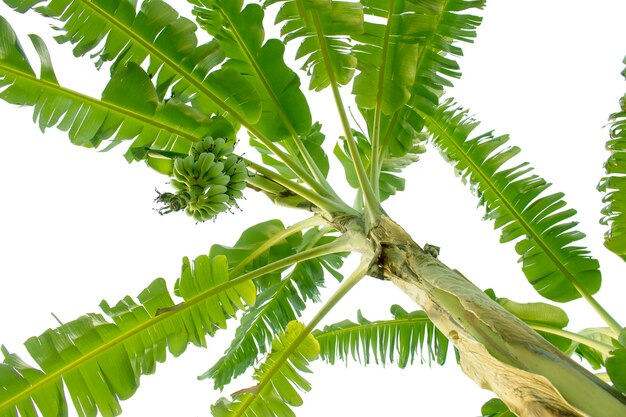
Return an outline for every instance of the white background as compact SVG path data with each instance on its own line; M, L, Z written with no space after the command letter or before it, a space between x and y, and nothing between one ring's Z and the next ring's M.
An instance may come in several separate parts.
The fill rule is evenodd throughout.
M31 121L32 110L0 103L2 145L0 219L0 342L32 363L20 343L56 324L51 312L66 322L86 312L96 312L101 298L113 303L127 294L135 296L157 276L164 276L172 286L179 270L181 257L205 253L212 243L233 244L241 230L262 220L280 217L288 224L304 216L272 206L264 198L249 192L240 213L220 216L217 223L198 224L183 215L160 216L153 211L154 188L165 189L167 179L139 164L127 165L118 152L102 153L72 146L63 133L51 128L43 136ZM569 203L578 210L579 228L589 236L585 242L601 262L605 284L597 297L620 322L626 322L623 300L626 266L602 247L603 226L599 225L602 195L595 190L605 158L606 117L616 110L626 85L619 74L626 49L626 4L622 1L510 1L491 2L483 13L484 21L475 44L464 48L466 56L461 60L464 78L450 94L483 121L482 129L511 134L513 141L524 149L521 157L537 168L537 172L555 184L552 191L563 190ZM540 300L521 273L513 245L500 245L491 224L482 222L475 200L436 152L430 152L404 173L408 191L392 199L384 208L420 242L441 245L441 260L462 272L481 288L493 287L498 295L521 301ZM463 376L452 358L444 368L416 365L403 370L392 367L330 366L314 363L313 388L297 412L299 416L340 415L385 416L478 416L481 404L491 396ZM159 366L157 376L142 377L140 391L130 400L122 403L125 416L206 416L219 393L214 392L210 381L197 382L195 377L209 368L223 351L228 338L224 333L206 351L190 347L184 355ZM98 97L106 80L103 74L96 73L89 58L74 59L69 48L54 45L46 21L15 14L2 3L0 13L14 25L28 52L26 33L37 33L48 40L60 83ZM418 308L390 284L367 278L342 302L325 323L354 318L359 307L370 320L389 318L388 306L398 302L410 310ZM573 330L603 324L582 301L566 305ZM313 100L315 117L324 121L329 146L338 133L335 113L324 114L328 91ZM236 381L222 396L250 384L248 380ZM342 188L342 171L335 169L333 177ZM337 285L329 279L327 294ZM189 10L186 2L179 10Z

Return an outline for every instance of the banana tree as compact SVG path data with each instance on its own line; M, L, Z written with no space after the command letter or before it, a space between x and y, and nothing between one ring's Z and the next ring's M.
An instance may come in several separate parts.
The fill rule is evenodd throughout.
M408 365L418 359L444 364L453 354L465 375L497 396L482 407L483 416L626 416L626 333L618 321L593 297L602 286L598 261L582 245L574 210L524 159L506 135L492 133L445 93L459 75L461 48L474 39L485 1L364 0L357 2L322 0L191 0L193 20L182 16L163 0L42 0L3 0L13 10L52 19L58 43L91 61L108 79L98 95L82 93L59 82L44 39L31 34L29 54L6 18L0 16L0 97L9 103L33 108L33 118L42 130L53 127L65 132L73 145L121 153L130 162L142 162L160 175L153 201L164 220L186 213L194 230L212 233L221 223L229 226L202 255L184 259L177 280L154 279L135 296L100 303L100 312L65 321L24 342L30 360L3 346L0 373L0 416L61 416L73 407L80 416L119 415L122 401L136 394L143 376L156 372L157 364L185 353L189 345L210 347L230 322L235 329L223 354L216 355L199 378L212 380L215 389L232 391L210 407L214 416L294 415L311 385L307 376L317 360L333 364L351 362ZM474 193L503 243L513 243L528 283L546 302L521 303L475 285L481 277L467 276L442 262L436 244L418 244L419 230L410 236L386 207L406 186L401 172L409 170L427 148L438 151ZM624 102L611 116L607 173L598 186L605 194L606 247L624 259L626 255L623 172ZM367 280L376 280L409 296L415 308L388 305L392 315L372 320L359 313L331 324L321 325L340 300ZM597 313L600 326L577 332L568 329L568 314L556 304L581 299ZM246 197L257 205L298 213L247 225L237 239L228 235L234 223L246 218ZM331 169L344 171L345 183L329 173ZM327 100L321 110L309 104L321 97ZM124 200L108 197L109 204L124 206ZM420 205L439 198L420 195ZM64 204L61 195L45 204ZM321 289L326 285L337 289L329 294ZM174 243L164 242L170 254Z

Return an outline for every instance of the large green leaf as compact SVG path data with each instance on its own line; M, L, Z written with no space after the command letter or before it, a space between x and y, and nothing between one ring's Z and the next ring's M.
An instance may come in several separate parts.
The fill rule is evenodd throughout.
M254 374L254 379L258 381L257 385L238 392L232 402L222 397L212 408L213 415L217 417L238 417L275 416L288 417L295 416L290 407L302 405L302 398L298 391L309 391L312 387L299 373L310 371L307 365L318 357L320 349L319 344L312 335L304 332L305 328L303 324L293 320L286 327L284 334L274 340L272 344L272 351Z
M434 325L423 311L407 312L398 305L393 305L390 310L395 319L378 321L370 321L364 318L359 311L357 323L347 320L327 326L322 330L313 333L320 345L320 356L326 361L333 364L339 361L347 362L350 358L364 365L369 364L373 359L375 363L384 365L396 362L400 368L404 368L408 364L412 364L417 356L424 363L424 346L428 351L427 357L429 364L433 359L439 364L444 364L447 356L448 346L448 340Z
M352 46L348 35L355 35L363 32L364 17L361 3L355 2L324 0L267 0L263 3L267 6L277 3L282 3L276 16L275 23L282 23L281 33L286 43L296 39L301 41L296 54L296 59L305 59L302 69L306 70L310 78L309 88L316 91L320 91L330 85L332 76L339 85L347 85L352 79L355 71L357 60L351 50ZM314 22L316 18L319 23L319 32ZM329 53L326 60L324 56L324 49Z
M140 11L136 11L135 0L5 0L6 4L20 12L24 12L38 4L34 10L45 16L56 18L64 23L60 29L64 32L56 40L73 43L75 55L84 55L98 48L93 56L99 57L99 65L108 61L114 61L113 69L132 61L138 65L148 62L148 72L156 82L156 90L162 99L171 87L174 96L184 101L191 100L208 115L225 112L239 123L249 124L257 122L260 116L259 98L254 89L242 75L230 68L214 69L225 59L214 42L197 46L196 27L193 22L181 16L170 6L162 0L147 0L141 3Z
M243 315L235 335L229 347L221 358L202 377L212 378L216 388L222 388L230 382L232 378L237 377L254 364L260 354L265 354L271 345L275 335L284 332L288 323L298 318L306 307L307 301L320 302L319 288L324 285L324 267L335 269L328 265L338 254L332 254L298 263L286 276L282 281L262 291L257 298L256 304ZM308 231L304 236L303 241L298 251L329 243L334 237L322 237L324 232L315 228Z
M464 182L468 181L486 209L486 218L494 221L494 227L501 230L501 242L517 241L515 248L520 257L522 268L528 280L541 295L554 301L565 302L581 297L579 289L589 294L596 293L602 284L598 261L591 257L586 249L573 244L586 236L573 228L578 224L571 219L577 211L566 206L562 193L549 194L544 191L551 185L537 175L531 173L532 169L527 163L514 163L511 159L521 151L517 146L506 146L509 139L508 135L494 136L491 131L471 138L471 133L479 124L462 109L457 108L449 101L437 109L433 116L427 118L427 126L433 136L433 142Z
M423 124L422 117L415 110L431 115L438 103L444 87L453 86L449 78L459 78L461 74L455 58L463 54L457 42L472 42L482 18L465 12L471 9L481 9L485 1L462 0L454 1L445 0L425 1L401 0L367 0L363 2L366 15L370 17L364 33L354 37L359 42L355 47L360 73L355 79L353 91L362 114L366 121L370 139L380 136L372 143L377 143L381 162L388 151L393 156L401 156L410 151L415 134L421 130ZM381 113L389 116L381 118Z
M217 329L225 327L225 321L246 305L254 305L257 290L250 280L237 283L229 280L227 262L224 256L209 257L202 254L192 263L185 257L177 292L183 298L179 304L174 303L163 279L154 280L138 297L138 304L129 296L112 306L103 301L100 306L109 320L100 314L88 314L28 340L24 345L42 370L31 367L3 348L4 361L0 366L0 417L29 416L57 417L67 414L67 405L64 388L69 392L73 404L80 416L92 417L99 413L106 417L118 415L121 411L119 400L130 398L138 388L140 375L155 373L157 362L164 362L168 351L175 356L182 354L189 343L199 346L206 346L206 335L213 335Z
M34 117L42 131L52 126L68 132L70 140L75 144L88 147L96 147L107 139L112 139L108 148L125 140L134 139L128 156L138 159L142 158L148 149L154 149L186 153L192 143L202 137L216 132L215 127L219 125L218 119L212 119L174 99L165 103L160 101L146 73L139 67L132 63L119 67L102 94L102 101L92 98L63 87L58 84L47 48L39 37L31 34L31 39L39 55L41 66L40 76L37 77L14 32L6 20L0 16L0 37L3 41L0 45L0 86L4 87L0 98L14 104L34 107Z
M608 176L603 178L598 186L599 191L607 192L603 200L607 204L602 211L604 216L601 221L604 225L609 225L609 229L605 234L605 246L610 250L626 260L626 94L620 99L620 111L611 115L610 137L605 146L610 151L610 155L604 166ZM622 73L626 78L626 69ZM626 56L623 61L626 65Z
M243 0L189 0L195 5L194 12L201 27L218 40L224 52L229 59L224 66L244 75L261 96L262 116L256 128L274 141L305 133L311 128L311 116L307 101L300 89L299 77L283 62L284 46L278 39L270 39L264 42L263 10L259 4L249 4L244 7Z

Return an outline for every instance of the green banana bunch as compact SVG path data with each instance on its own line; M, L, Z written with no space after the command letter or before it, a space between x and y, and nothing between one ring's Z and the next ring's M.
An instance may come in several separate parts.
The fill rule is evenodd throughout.
M157 211L161 214L184 210L197 221L205 221L213 218L221 212L228 211L230 207L237 206L236 199L243 197L242 191L246 186L246 181L248 177L246 165L240 157L233 154L234 148L233 144L222 138L215 139L208 137L194 144L187 156L174 158L170 184L177 193L158 193L157 202L165 204Z

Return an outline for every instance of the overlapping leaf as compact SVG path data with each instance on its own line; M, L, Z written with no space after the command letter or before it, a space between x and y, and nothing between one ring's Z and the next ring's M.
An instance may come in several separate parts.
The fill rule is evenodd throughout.
M8 5L23 13L35 5L42 4L33 9L44 15L63 21L61 29L64 33L56 39L74 44L74 55L84 55L101 46L95 53L100 63L114 61L113 69L131 62L140 65L148 61L148 72L155 81L158 97L163 98L170 90L172 95L184 101L190 100L207 115L225 112L239 123L256 123L260 116L259 97L245 78L232 68L215 69L225 58L213 42L198 46L195 34L196 27L193 22L181 16L170 6L162 0L147 0L142 2L140 10L136 12L136 2L131 0L4 0Z
M457 42L471 42L475 36L476 28L481 22L481 18L466 12L471 9L481 9L485 1L460 0L456 1L367 0L363 2L366 15L365 33L354 37L360 43L354 48L358 59L359 74L355 79L353 92L368 126L369 136L375 135L374 117L378 111L390 117L382 117L378 128L381 139L379 144L382 158L387 151L393 156L401 156L410 151L414 135L413 131L420 132L424 121L415 110L430 114L434 111L444 88L452 85L450 78L460 78L459 66L455 59L463 53Z
M223 356L203 377L212 378L216 388L222 388L234 378L240 375L253 365L260 354L264 354L269 350L275 335L284 332L288 323L297 319L305 308L308 301L319 302L320 298L319 288L324 285L324 267L331 269L336 275L337 261L342 262L337 253L298 263L280 282L264 290L259 294L255 306L249 309L242 317L234 338ZM306 249L328 243L335 238L322 236L319 229L315 228L308 231L304 236L302 244L298 250ZM335 265L330 267L329 262Z
M4 87L0 97L10 103L34 107L34 118L42 131L52 126L68 132L70 140L75 144L88 147L98 147L104 140L112 138L108 148L125 140L134 139L128 154L130 158L141 159L148 149L154 149L185 153L193 142L206 135L226 133L233 130L222 118L210 118L174 99L164 103L159 100L154 88L145 72L139 67L132 63L119 67L103 92L101 101L70 90L59 85L47 50L42 40L34 34L30 37L38 52L41 65L40 77L37 77L14 32L4 18L0 17L0 37L4 40L0 45L0 86Z
M311 127L311 116L307 101L300 89L299 77L284 62L284 45L277 39L266 40L263 24L264 11L259 4L249 4L244 7L243 0L189 0L195 5L194 12L200 25L220 42L222 48L229 59L223 66L244 75L260 95L263 114L256 128L275 141L306 133Z
M400 173L404 168L418 160L418 155L426 151L423 143L426 138L422 135L416 134L413 137L413 146L401 156L396 157L388 156L382 160L381 172L379 176L379 192L381 201L385 200L399 191L403 191L405 187L405 179L396 174ZM335 155L342 164L349 185L356 189L360 188L358 180L353 163L348 150L347 143L344 141L336 144L334 151ZM356 140L357 146L366 170L370 168L371 142L360 132L353 130L353 135Z
M549 194L545 191L551 184L532 172L532 168L526 163L514 163L511 159L521 151L517 146L506 146L509 136L494 136L491 132L469 137L479 124L464 111L447 102L438 108L434 115L427 119L427 126L433 136L433 142L454 168L463 181L468 181L486 209L486 218L494 221L494 227L501 230L501 242L517 241L515 248L520 257L522 268L528 280L541 295L554 301L564 302L579 298L581 295L577 287L589 294L597 292L601 284L598 261L590 256L588 250L574 244L585 236L574 228L577 223L571 219L577 211L566 206L562 193Z
M429 363L434 360L439 364L444 364L447 356L448 348L448 340L434 325L423 311L407 312L398 305L393 305L391 310L394 320L372 321L365 319L359 311L357 323L347 320L327 326L321 331L317 331L313 333L320 345L320 354L323 360L333 364L339 361L348 362L350 357L354 360L364 365L368 365L372 360L377 364L385 365L396 362L401 369L415 361L416 357L420 357L421 362L424 363L424 347L427 351L426 357Z
M229 263L229 269L241 268L235 276L258 269L271 263L295 254L302 243L302 233L289 234L279 241L266 248L262 249L273 237L285 233L285 228L281 220L275 219L259 223L245 230L235 244L231 247L216 244L211 246L210 256L225 255ZM257 281L258 288L265 289L280 283L282 270L277 270L260 277Z
M254 379L258 381L257 385L238 392L233 402L222 397L212 408L213 415L217 417L238 417L275 416L288 417L295 416L291 408L302 404L302 397L298 391L308 392L312 387L300 373L309 371L308 364L319 356L320 346L312 335L304 333L304 324L293 320L286 327L284 334L274 340L272 344L272 351L254 374Z
M247 304L254 305L257 290L251 281L229 284L227 261L224 256L209 257L202 254L192 264L185 257L180 279L177 284L177 293L183 297L183 303L175 305L163 279L154 280L137 298L139 303L127 296L113 307L103 301L100 306L108 318L100 314L88 314L28 340L24 345L41 369L33 368L3 348L4 361L0 366L0 417L29 416L57 417L67 414L67 402L64 392L65 386L79 415L92 417L99 413L106 417L118 415L121 411L119 400L126 399L133 395L139 385L139 376L155 372L156 363L165 361L168 351L175 356L182 354L190 342L198 346L206 346L206 335L213 335L217 329L225 327L225 320Z
M322 175L327 176L330 168L328 157L322 146L326 136L321 131L322 126L318 121L312 125L311 129L306 135L302 135L300 139L310 155L315 161ZM279 173L286 178L297 180L298 176L282 161L278 160L269 149L256 139L252 138L251 145L260 153L264 164L273 168ZM306 163L300 152L294 151L302 164Z
M610 116L610 137L605 146L611 153L604 166L608 176L603 178L598 186L599 190L607 193L603 200L607 204L602 212L604 216L601 221L604 225L609 225L609 229L605 234L605 246L626 260L626 94L620 99L620 110ZM626 69L622 73L626 78ZM623 61L626 65L626 57Z
M263 3L267 6L281 2L281 6L276 16L275 24L283 23L281 33L286 43L296 39L301 41L296 54L296 59L305 59L302 69L306 70L310 78L309 89L319 91L329 86L331 77L340 85L346 85L351 81L355 72L357 60L351 49L352 45L347 35L356 35L363 32L364 15L361 3L355 2L324 0L267 0ZM324 48L328 53L328 60L324 59ZM315 19L319 20L319 31L315 24ZM323 40L324 45L320 45L320 36ZM329 69L333 72L329 76Z

